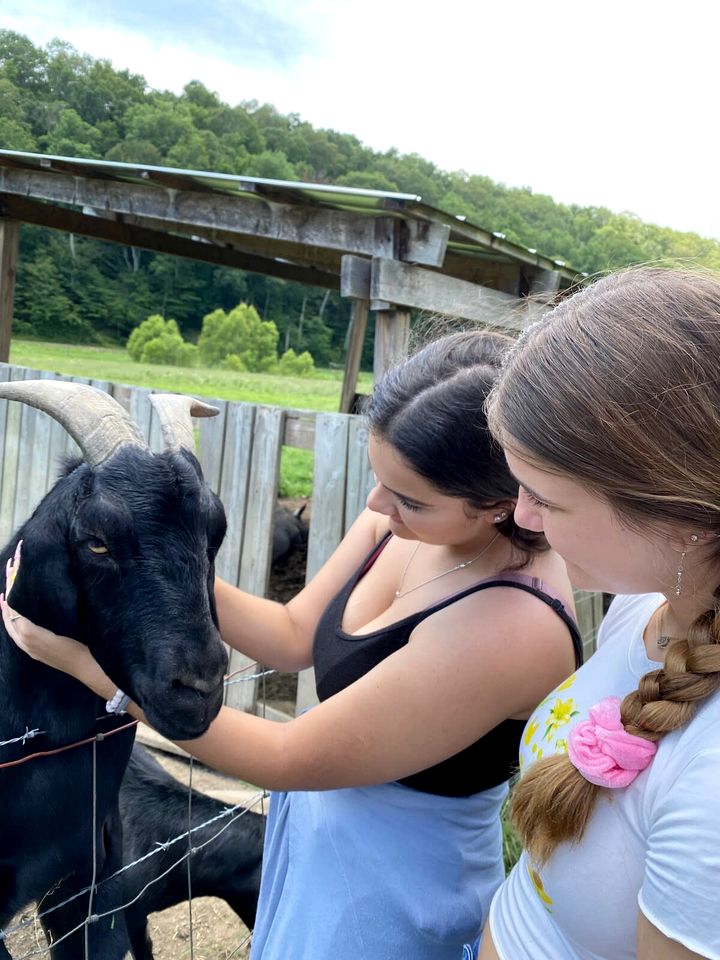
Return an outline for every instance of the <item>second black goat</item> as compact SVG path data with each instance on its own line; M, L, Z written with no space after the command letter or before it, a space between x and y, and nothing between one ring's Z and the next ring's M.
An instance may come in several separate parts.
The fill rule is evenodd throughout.
M239 810L192 832L191 842L196 851L190 858L190 889L193 897L212 896L224 899L250 930L254 926L260 882L265 816L250 810ZM120 790L120 809L123 832L123 861L128 864L187 832L188 826L188 788L173 777L140 745L135 744ZM147 890L124 911L135 960L152 960L153 954L147 927L148 914L168 908L188 899L187 861L182 857L189 844L185 836L123 873L123 901L128 904L149 884ZM194 790L190 807L191 826L196 828L228 809L227 804Z

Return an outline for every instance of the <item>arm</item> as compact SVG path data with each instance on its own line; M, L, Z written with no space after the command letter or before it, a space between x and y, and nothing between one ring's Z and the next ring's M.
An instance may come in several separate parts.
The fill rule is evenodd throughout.
M704 955L691 951L678 942L667 937L645 917L643 913L639 911L637 930L637 960L704 960Z
M298 595L285 605L247 593L219 578L215 579L215 596L221 634L224 641L247 656L268 666L287 672L302 670L312 664L312 644L317 623L327 604L358 567L387 528L387 521L366 509L354 523L339 546L312 580Z
M287 723L276 723L224 707L203 738L181 744L194 756L219 770L271 789L328 789L385 782L404 777L434 764L463 749L506 718L526 712L572 669L571 647L566 629L551 610L540 608L535 599L519 592L509 604L504 589L473 595L429 618L415 630L409 644L382 662L357 682L307 713ZM7 605L2 612L9 631L30 654L76 677L107 700L116 689L83 645L36 628L24 618L10 623ZM136 706L130 706L131 715L144 719ZM476 623L488 624L481 634Z

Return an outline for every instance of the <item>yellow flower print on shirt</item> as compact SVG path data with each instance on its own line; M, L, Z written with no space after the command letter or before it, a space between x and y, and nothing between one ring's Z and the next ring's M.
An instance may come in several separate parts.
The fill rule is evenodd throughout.
M527 724L523 737L525 745L528 747L539 727L539 720L533 717Z
M555 735L559 728L568 724L572 718L579 713L573 698L562 700L558 698L551 708L545 732L543 736L543 740L547 740L551 735Z
M574 673L548 694L537 706L536 711L546 704L555 696L562 691L564 691L570 688L576 680L577 674Z
M537 893L546 910L550 913L552 912L553 901L547 893L544 888L543 882L539 874L532 866L529 860L527 862L527 867L530 878Z

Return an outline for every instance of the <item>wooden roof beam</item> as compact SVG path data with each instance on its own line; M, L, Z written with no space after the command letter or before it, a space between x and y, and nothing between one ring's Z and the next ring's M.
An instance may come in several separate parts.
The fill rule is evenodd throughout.
M68 172L24 169L5 167L0 170L0 192L80 206L87 206L114 213L151 217L164 221L167 230L176 222L228 230L236 233L339 250L345 252L391 258L400 257L408 262L438 266L443 262L450 228L443 224L393 216L367 216L326 208L314 208L209 192L182 191L148 182L142 184L78 177Z
M152 230L110 218L85 214L75 210L25 198L0 194L0 216L11 217L20 221L93 238L229 267L336 290L340 287L339 275L310 267L239 252L231 247Z
M380 258L366 259L347 255L342 258L341 281L341 296L358 299L369 298L371 309L386 310L399 306L477 321L494 327L521 330L537 316L538 309L526 300L479 285L416 266Z

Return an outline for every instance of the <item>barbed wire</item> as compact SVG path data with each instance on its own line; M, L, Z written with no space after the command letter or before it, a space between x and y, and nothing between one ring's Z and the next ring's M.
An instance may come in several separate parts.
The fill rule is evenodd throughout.
M161 843L156 841L157 846L130 863L125 864L113 873L99 881L95 886L95 890L136 866L167 850L180 841L188 839L190 835L240 811L240 812L212 836L198 845L190 847L169 869L171 870L191 855L213 842L243 816L256 806L262 804L267 795L265 791L261 791L245 803L239 803L225 809L209 819L187 831ZM66 906L76 899L90 892L92 886L86 886L59 903L40 913L36 913L12 927L0 931L0 943L37 921L45 918L55 911ZM148 883L139 896L154 882L166 875L167 871ZM73 931L81 928L81 923ZM131 903L137 902L137 896Z
M258 679L263 679L276 673L275 669L269 668L253 674L239 677L236 675L257 666L257 662L250 665L228 674L223 683L225 687L242 682L247 682ZM41 735L46 735L47 731L37 728L29 729L26 724L25 733L0 742L0 748L18 743L24 745L29 740ZM96 722L112 719L113 715L105 714L95 718ZM76 743L80 745L91 742L89 738Z
M191 826L192 796L192 757L190 757L190 780L188 784L188 830L162 843L156 842L157 846L96 883L97 861L96 839L97 799L96 765L97 761L97 744L113 733L127 729L138 722L134 721L106 733L100 732L82 740L48 751L43 751L0 765L0 769L91 743L93 748L92 879L91 884L44 911L38 912L9 928L0 931L0 944L82 896L88 894L88 913L83 921L59 937L22 955L18 960L25 960L48 953L65 940L84 929L84 957L89 958L89 927L98 921L123 911L137 902L149 888L160 881L185 861L187 863L190 958L194 957L190 861L192 856L212 843L244 815L260 804L262 809L268 792L262 791L246 803L235 804L196 826ZM147 882L139 892L128 902L98 914L93 913L94 896L98 888L153 857L158 855L186 838L188 845L186 851L165 870ZM223 682L225 687L241 682L263 680L263 702L265 698L264 679L276 673L276 669L264 669L249 675L246 670L258 668L256 661L226 676ZM28 740L48 733L38 728L30 729L27 725L23 734L0 742L0 748L20 743L24 746ZM192 835L227 817L232 818L212 836L198 845L192 845ZM251 940L251 930L233 950L228 959L235 956ZM96 717L96 722L113 718L109 714Z

